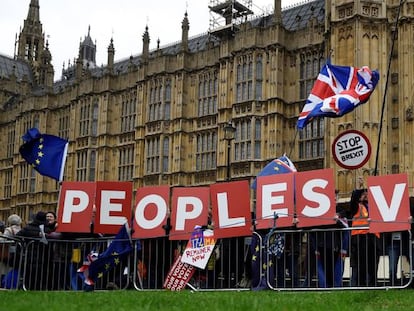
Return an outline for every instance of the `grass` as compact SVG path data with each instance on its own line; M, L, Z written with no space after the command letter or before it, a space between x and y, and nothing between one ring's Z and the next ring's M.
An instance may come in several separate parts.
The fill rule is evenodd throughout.
M368 290L350 291L286 292L264 291L236 291L194 292L186 290L180 292L160 291L137 291L133 290L121 291L71 292L0 291L0 310L14 311L21 310L45 310L50 311L59 310L97 310L102 311L109 310L113 311L150 310L160 311L165 310L178 310L182 311L189 310L224 310L229 311L238 310L265 310L282 311L287 310L314 311L345 311L350 310L354 311L405 310L414 310L414 295L411 289L405 290Z

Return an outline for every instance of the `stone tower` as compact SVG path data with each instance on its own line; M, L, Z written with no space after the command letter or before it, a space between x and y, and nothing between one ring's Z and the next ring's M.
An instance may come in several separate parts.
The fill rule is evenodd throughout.
M51 62L52 57L47 46L45 48L45 41L39 14L39 0L31 0L27 17L24 21L24 25L19 35L17 53L16 57L20 60L23 60L29 63L33 71L34 78L34 82L40 85L45 85L52 86L54 71Z
M90 25L88 28L88 32L83 41L80 45L79 57L81 58L83 65L84 68L88 67L89 68L95 68L96 66L96 44L94 44L90 35Z

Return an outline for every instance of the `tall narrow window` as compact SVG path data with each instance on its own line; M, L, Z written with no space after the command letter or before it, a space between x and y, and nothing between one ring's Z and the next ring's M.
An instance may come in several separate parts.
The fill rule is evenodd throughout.
M255 136L252 136L252 123L251 119L241 119L235 123L236 130L235 134L234 147L235 152L234 156L234 160L238 161L242 161L252 159L253 156L252 151L252 145L256 143Z
M325 156L324 137L325 132L324 129L324 118L318 118L307 124L303 130L299 131L299 159L310 159L323 157Z
M261 54L258 54L257 56L249 55L240 56L237 60L238 63L236 69L236 102L241 102L255 99L260 101L262 98L262 92L263 70L263 58Z
M168 80L166 82L165 92L164 111L164 120L170 120L171 118L171 82L172 81Z
M38 128L39 128L40 124L39 116L36 114L33 118L33 126L31 127Z
M96 152L95 150L91 150L90 152L89 167L89 173L88 180L91 181L95 181L95 177L96 159Z
M121 181L132 181L133 179L134 167L134 146L132 145L123 147L119 150L118 180Z
M66 110L62 110L58 121L58 136L64 138L68 139L69 137L70 117L70 112Z
M146 140L146 173L150 174L155 173L160 173L160 138L158 137L153 137Z
M254 135L255 133L254 148L254 158L256 159L260 159L261 157L261 120L256 119L255 122L255 130Z
M215 131L208 131L200 133L197 137L196 154L196 170L198 171L216 169L217 165L216 161L217 153L217 135Z
M217 113L217 95L218 85L217 74L216 70L211 72L207 72L199 75L198 106L198 116L200 117L205 116L212 115Z
M91 136L92 136L96 137L98 133L98 122L99 110L98 101L97 98L94 102L92 110L92 123Z
M36 182L36 176L37 172L32 168L30 168L29 174L30 172L29 183L29 191L30 193L34 193L35 192Z
M261 100L262 98L262 90L263 70L263 64L262 55L258 55L256 58L256 73L255 77L256 79L255 84L256 82L255 95L255 99L257 100Z
M162 171L163 173L167 173L169 170L169 154L170 144L169 139L168 137L164 137L163 144L163 150L162 167Z
M122 97L121 110L121 120L120 125L121 127L120 132L123 133L133 132L135 130L136 114L136 92L132 92L131 94L127 94Z
M26 163L24 163L20 165L20 171L18 185L18 189L19 193L25 193L29 192L29 180L32 168Z
M14 154L15 136L15 132L14 127L10 127L8 130L7 135L6 155L7 158L12 158Z
M77 159L76 176L76 180L79 181L87 181L87 165L88 161L87 152L86 150L82 150L77 152Z
M79 136L82 137L89 136L90 132L91 111L91 104L87 103L88 102L84 102L80 104L79 124Z
M156 79L151 82L150 92L149 105L148 120L151 121L157 121L161 120L162 116L162 112L163 90L163 84L162 79Z
M4 198L7 199L11 198L12 192L13 169L6 169L4 173L4 185L3 190L4 194Z
M26 41L25 48L25 58L26 60L30 60L31 46L31 41L29 39Z

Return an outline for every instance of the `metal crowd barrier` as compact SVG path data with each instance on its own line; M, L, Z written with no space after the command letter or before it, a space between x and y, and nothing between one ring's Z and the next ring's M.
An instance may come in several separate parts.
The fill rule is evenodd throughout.
M197 269L188 284L188 288L199 291L216 290L273 290L277 291L308 290L372 289L405 288L411 286L413 277L412 256L412 241L410 232L389 233L383 234L378 238L366 235L352 236L352 228L343 229L277 230L255 231L251 237L219 239L205 269ZM0 243L0 262L1 288L17 290L85 290L85 284L77 271L91 252L102 253L109 245L111 238L65 240L61 239L49 239L47 245L37 239L13 239L1 238ZM133 240L133 252L126 258L117 263L115 267L98 279L94 286L94 290L162 290L167 275L175 260L185 248L187 241L171 241L166 237L150 239Z

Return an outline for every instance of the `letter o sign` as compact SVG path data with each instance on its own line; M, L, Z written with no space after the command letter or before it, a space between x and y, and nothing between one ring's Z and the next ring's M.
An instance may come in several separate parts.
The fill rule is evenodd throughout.
M340 166L347 169L357 169L361 167L369 160L371 153L371 145L368 139L362 132L355 130L349 130L343 132L336 137L332 145L332 152L335 162Z

